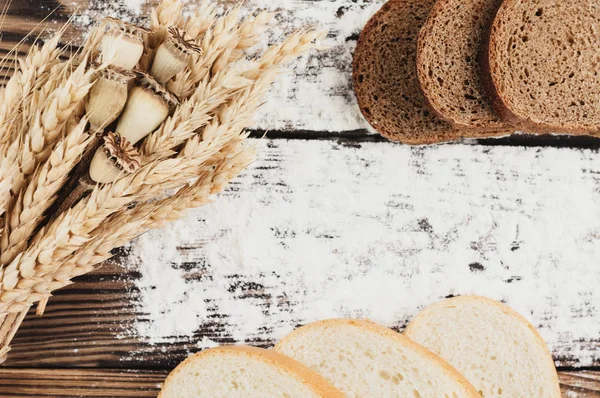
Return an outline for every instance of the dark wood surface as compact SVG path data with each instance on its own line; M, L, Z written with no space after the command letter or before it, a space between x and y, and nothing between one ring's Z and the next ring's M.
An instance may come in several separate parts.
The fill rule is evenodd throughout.
M76 283L60 291L51 299L44 316L38 317L31 311L18 332L8 359L0 368L0 397L133 397L156 396L160 385L167 373L195 348L192 342L163 345L152 345L126 335L136 316L136 308L131 299L137 294L133 281L140 276L119 266L118 258L94 273L78 278ZM23 41L20 52L24 52L37 34L55 21L64 22L76 6L86 4L66 2L64 6L57 2L46 0L13 0L3 24L0 53L5 54L33 30L31 35ZM576 369L567 366L559 368L562 391L565 397L600 397L600 369ZM518 136L497 140L484 140L473 144L573 147L600 149L600 140L586 137L538 137ZM338 140L352 144L367 141L381 141L381 137L370 135L364 130L342 132L298 131L270 131L268 137L276 140L281 138ZM218 335L219 324L215 324L199 332L217 342L228 343ZM66 39L77 35L77 29L73 27L67 31ZM269 346L271 341L250 341L254 345ZM600 348L590 342L589 350L597 353ZM41 22L51 11L56 9L51 17ZM11 70L4 70L1 77L9 74ZM263 131L255 131L256 136L262 135ZM569 365L568 357L563 363Z
M0 397L39 397L43 396L86 397L132 397L155 396L161 383L171 369L194 349L193 344L150 345L133 337L127 338L122 337L135 317L135 309L131 303L131 296L137 294L128 278L136 278L136 274L126 274L118 263L111 262L92 274L81 277L77 283L58 292L51 300L43 317L36 316L33 311L27 316L15 339L8 361L0 367ZM559 368L561 387L565 397L600 397L600 371ZM216 339L216 326L202 332ZM256 342L257 345L268 346L269 342Z
M148 397L154 397L158 393L160 384L166 375L167 371L139 370L100 369L49 369L41 371L37 368L21 368L19 369L0 369L0 389L2 397ZM578 372L560 372L561 387L564 397L588 398L597 397L600 392L598 384L600 380L600 372L582 371Z

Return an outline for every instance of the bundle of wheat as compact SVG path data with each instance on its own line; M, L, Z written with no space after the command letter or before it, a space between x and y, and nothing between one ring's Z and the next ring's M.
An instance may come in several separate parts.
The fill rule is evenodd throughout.
M253 160L253 148L245 143L247 127L266 92L286 63L316 47L325 33L313 30L297 31L259 56L249 56L247 50L259 43L273 15L263 12L241 20L238 7L219 17L211 3L204 2L187 18L182 15L182 4L177 0L164 0L152 12L148 29L107 18L94 28L79 51L69 56L59 48L60 33L43 45L32 47L0 94L0 358L5 357L11 340L30 307L37 302L40 315L52 291L70 284L73 278L91 271L111 255L111 251L150 229L181 216L185 209L203 205Z

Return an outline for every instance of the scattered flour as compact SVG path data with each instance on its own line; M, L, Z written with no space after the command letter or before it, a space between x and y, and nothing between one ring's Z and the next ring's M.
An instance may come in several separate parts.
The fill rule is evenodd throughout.
M478 147L459 145L417 148L378 143L363 144L361 148L347 147L330 142L277 140L260 142L260 159L212 205L191 212L186 219L140 237L131 247L131 255L125 262L138 269L142 276L136 283L140 291L139 318L131 333L151 343L188 342L202 348L224 342L270 342L281 337L299 324L330 317L366 317L392 327L402 327L421 307L449 295L478 294L505 301L538 326L560 362L563 357L576 367L597 364L600 359L588 346L600 336L600 267L596 266L600 253L600 157L595 152L552 148Z
M449 146L413 148L384 144L366 144L359 148L342 147L328 142L277 141L261 143L261 159L214 204L193 212L184 220L143 236L132 247L128 263L139 270L139 318L130 333L151 343L183 341L204 349L223 342L271 342L301 323L328 317L350 316L367 317L390 326L402 326L422 307L447 295L474 293L504 300L539 326L559 362L566 357L568 365L589 366L600 363L600 357L589 350L589 341L598 342L600 334L600 267L596 266L600 253L600 156L587 151L523 148ZM244 7L249 10L260 8L278 11L277 21L270 33L270 43L299 27L316 25L330 29L328 51L302 58L292 65L295 77L278 80L254 123L256 129L295 129L341 131L368 128L359 113L350 86L352 54L359 31L385 0L301 1L246 0ZM103 16L113 16L144 25L149 5L141 0L116 1L90 0L87 10L79 10L74 22L84 30Z
M301 27L316 26L330 30L329 39L324 43L330 48L319 53L313 53L294 62L289 68L294 70L293 78L279 79L272 89L264 105L256 116L254 128L277 130L299 129L321 131L344 131L368 128L367 124L361 117L351 89L351 70L352 56L358 34L371 15L375 13L385 1L381 0L308 1L286 0L275 1L269 0L246 0L243 4L244 9L249 12L259 9L264 9L278 12L277 19L269 33L269 42L279 41L286 35ZM122 0L116 1L90 0L87 8L77 10L74 21L83 31L87 30L93 22L105 16L119 17L130 23L147 24L147 12L150 8L150 3L146 3L142 0ZM191 8L195 4L191 0L187 6ZM223 0L219 0L218 3L227 3Z

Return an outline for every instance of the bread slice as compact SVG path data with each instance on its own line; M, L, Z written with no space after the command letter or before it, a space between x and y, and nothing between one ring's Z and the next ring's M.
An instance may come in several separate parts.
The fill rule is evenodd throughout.
M192 355L173 370L166 380L158 398L212 397L242 398L285 397L315 397L340 398L344 396L324 379L301 364L274 351L242 346L231 346L211 349Z
M485 398L497 397L526 398L536 397L551 398L561 396L557 375L551 355L539 333L521 316L509 307L501 303L481 297L473 296L464 296L441 301L426 308L412 320L405 332L406 336L423 345L445 359L466 377Z
M347 396L356 397L415 397L480 398L475 389L454 369L438 357L402 335L382 326L367 321L338 319L316 322L297 329L277 344L274 349L299 361L322 375Z
M389 139L409 144L428 144L456 140L462 135L447 122L438 118L431 112L419 87L416 69L416 55L418 34L435 0L390 0L369 20L359 37L353 60L353 84L359 106L364 117L380 134Z
M453 124L457 129L474 129L480 131L495 131L511 128L494 111L482 85L479 59L482 51L482 47L502 0L438 0L432 9L419 35L417 54L417 72L420 85L430 106L439 116Z
M505 0L501 6L494 21L486 50L488 63L485 67L488 89L493 96L495 109L504 118L532 130L547 132L585 134L596 134L600 132L600 22L600 3L596 0L567 1L563 0Z

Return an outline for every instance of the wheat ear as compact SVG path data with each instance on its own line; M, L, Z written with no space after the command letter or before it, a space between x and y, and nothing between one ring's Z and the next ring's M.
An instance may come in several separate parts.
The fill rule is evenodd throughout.
M29 129L23 139L20 151L19 162L20 171L13 181L12 194L17 194L23 190L27 176L33 173L37 164L45 161L50 155L54 144L59 137L66 122L76 109L78 104L82 102L92 85L91 80L97 70L91 69L86 71L85 64L81 64L70 75L67 79L60 83L43 104L38 104L38 110L31 121Z
M0 148L3 143L12 141L16 138L15 136L19 129L15 124L19 119L21 106L31 95L35 85L39 78L45 75L55 64L59 62L59 55L63 52L57 48L61 32L59 33L49 40L41 47L37 46L33 46L25 58L19 60L19 66L16 72L7 83L3 91L3 99L0 105Z
M252 18L247 18L238 25L235 35L235 40L214 60L211 71L214 74L221 70L227 65L238 60L244 55L244 51L259 43L270 22L275 14L264 11Z
M185 21L181 21L179 25L187 34L191 38L196 40L204 34L216 22L217 8L214 3L207 0L203 0L198 6L194 7L194 12Z
M191 60L187 70L176 75L173 82L169 85L169 89L181 98L188 98L194 91L197 84L205 78L210 73L214 63L223 53L229 53L236 48L238 41L236 34L237 30L236 28L239 21L239 8L235 8L227 14L217 19L213 27L205 33L199 44L203 52Z
M217 153L234 138L239 136L239 131L232 129L232 123L219 123L215 121L210 135L203 139L189 140L181 154L177 158L169 159L147 165L136 172L120 179L113 183L98 187L73 207L60 215L33 238L27 250L21 253L7 266L2 271L2 292L0 296L0 312L13 312L23 309L23 305L40 300L39 295L33 294L29 295L31 287L46 276L55 273L60 267L62 261L81 247L90 237L89 233L96 228L109 216L135 201L146 201L162 194L167 190L177 188L198 175L199 170L205 162Z
M151 30L156 30L161 27L165 28L169 26L178 26L182 20L182 13L183 3L178 0L161 0L158 6L152 10L151 14L150 27Z
M59 141L51 153L49 158L36 170L26 188L19 195L13 207L6 217L6 224L0 240L0 264L8 264L22 251L26 248L29 239L41 220L45 211L50 207L58 191L67 179L69 173L79 159L85 148L90 141L89 135L85 133L87 120L82 119L69 133L66 137Z
M253 82L240 76L241 72L233 68L231 70L225 71L211 78L207 77L200 83L191 97L184 101L172 116L168 118L158 130L146 137L141 149L144 164L157 160L166 158L174 154L176 147L195 134L198 130L212 119L215 110L234 96L238 92Z

